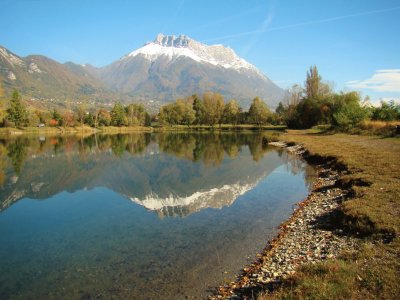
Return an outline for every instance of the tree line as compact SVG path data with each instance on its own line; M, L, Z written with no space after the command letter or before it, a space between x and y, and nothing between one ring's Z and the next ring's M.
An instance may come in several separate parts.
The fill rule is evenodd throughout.
M22 102L21 97L18 91L14 91L9 102L9 106L2 115L1 125L4 127L14 126L19 127L44 125L51 126L80 126L87 125L92 127L109 126L151 126L151 118L145 109L143 105L134 103L125 106L120 103L116 103L110 111L103 108L95 109L89 108L85 105L78 105L73 111L65 110L62 112L56 109L49 111L34 110L33 112L28 112L26 105Z
M111 110L90 108L84 105L78 105L73 111L67 110L61 111L54 109L50 111L43 111L37 110L29 112L22 101L18 91L14 91L9 102L8 109L0 109L0 125L4 127L13 126L37 126L41 124L49 126L70 126L87 125L92 127L113 126L150 126L157 121L161 126L182 125L190 126L195 125L204 125L212 127L224 124L236 125L240 124L269 125L285 125L291 128L308 128L318 125L330 125L343 130L349 130L360 125L365 120L376 120L389 121L400 120L400 106L393 101L381 103L379 107L367 106L368 98L362 100L359 92L334 92L332 85L323 81L316 66L311 66L306 75L306 79L303 86L296 84L289 89L284 100L280 102L274 113L270 110L262 99L255 96L247 112L233 99L226 102L221 94L214 92L206 92L201 97L195 94L160 107L159 113L152 116L146 111L143 105L134 103L126 105L117 102Z
M368 96L363 100L360 94L354 91L348 92L334 92L331 84L323 81L316 66L311 66L306 75L306 79L303 87L297 84L293 85L289 90L285 100L279 104L276 110L277 118L290 128L310 128L316 125L330 125L343 130L349 130L358 126L365 120L374 120L391 121L400 120L400 105L396 104L392 101L388 103L384 102L378 107L374 107L370 105Z
M201 98L195 94L184 99L179 99L174 102L161 107L158 117L158 121L163 125L207 125L212 127L216 125L229 124L235 125L240 124L254 124L261 125L274 123L274 115L264 102L258 97L254 98L248 111L244 111L237 101L233 99L226 103L222 95L214 92L205 92Z
M36 110L30 113L22 101L18 91L14 91L10 100L8 109L3 117L2 126L6 127L13 126L19 127L30 126L36 126L40 124L51 126L70 126L87 125L92 127L111 126L151 126L152 121L157 121L161 126L170 125L207 125L212 127L216 125L227 124L255 124L259 125L275 123L276 120L275 115L259 97L254 98L248 111L244 111L237 101L233 99L226 103L222 95L218 93L210 92L204 93L202 97L195 95L190 96L184 99L179 99L172 103L167 104L161 107L158 114L151 116L145 109L143 105L134 103L126 106L120 103L116 103L110 111L103 108L97 109L87 109L85 105L78 105L73 112L66 110L62 112L56 109L49 111L42 111Z

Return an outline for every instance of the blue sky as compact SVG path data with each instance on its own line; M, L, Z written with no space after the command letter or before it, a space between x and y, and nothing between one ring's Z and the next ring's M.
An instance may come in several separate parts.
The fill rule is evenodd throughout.
M286 88L295 83L303 84L307 69L312 65L317 65L323 78L334 83L337 90L358 90L374 99L400 98L400 1L341 0L317 1L216 0L212 1L184 0L165 1L91 0L1 0L0 21L0 44L19 55L42 54L61 62L89 63L98 66L106 65L155 38L158 33L184 35L208 44L221 44L231 47L237 54L256 66L281 87Z

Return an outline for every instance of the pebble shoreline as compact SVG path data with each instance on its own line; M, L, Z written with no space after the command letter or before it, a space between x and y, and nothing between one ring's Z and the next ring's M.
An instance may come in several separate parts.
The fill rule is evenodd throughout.
M269 242L261 254L257 254L258 260L242 270L236 281L219 287L214 295L212 295L207 299L244 299L253 297L253 291L272 289L289 276L295 273L295 268L305 263L315 263L326 259L335 258L343 251L351 251L357 248L356 238L343 235L341 229L334 229L329 222L329 215L334 213L338 208L343 200L348 196L349 191L342 189L336 184L340 176L339 172L322 163L316 166L317 178L313 184L312 191L306 199L299 203L297 208L289 220L280 225L278 235ZM288 151L304 157L306 151L301 145L289 146L283 142L275 142L268 145L284 148Z

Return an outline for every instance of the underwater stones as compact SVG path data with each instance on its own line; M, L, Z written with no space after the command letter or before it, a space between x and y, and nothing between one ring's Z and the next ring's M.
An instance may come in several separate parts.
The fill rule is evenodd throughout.
M357 241L353 237L342 235L342 230L330 228L329 218L340 206L342 201L346 198L348 191L337 187L337 181L340 176L339 172L320 164L317 169L319 175L313 184L312 191L308 197L300 203L291 218L280 226L280 231L277 236L269 242L260 260L249 267L244 268L242 273L234 284L234 288L228 285L218 288L218 294L208 298L213 299L234 299L233 295L243 298L249 295L251 289L264 288L273 289L275 284L294 274L297 267L306 263L314 264L323 260L335 258L344 251L357 249ZM288 151L302 154L306 151L299 145L288 147L284 142L269 143L278 147L285 147Z

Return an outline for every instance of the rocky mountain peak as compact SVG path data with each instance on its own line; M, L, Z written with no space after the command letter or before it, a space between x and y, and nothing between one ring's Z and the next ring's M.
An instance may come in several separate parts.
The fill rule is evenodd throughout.
M179 35L178 37L174 35L163 35L162 33L158 34L154 42L156 44L158 44L165 47L174 47L178 48L187 47L189 46L190 39L187 36L183 35Z

